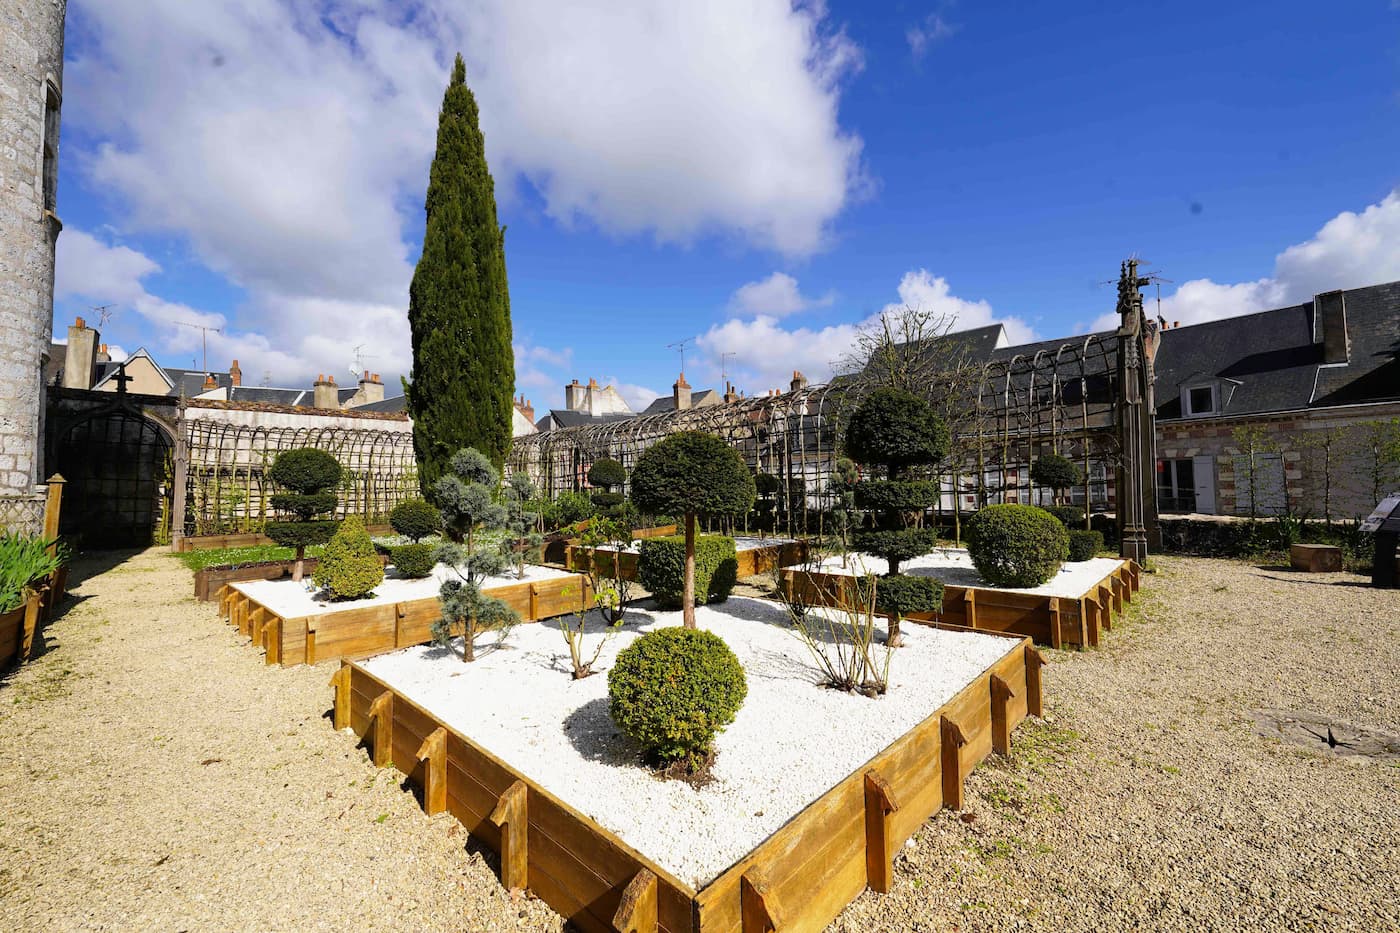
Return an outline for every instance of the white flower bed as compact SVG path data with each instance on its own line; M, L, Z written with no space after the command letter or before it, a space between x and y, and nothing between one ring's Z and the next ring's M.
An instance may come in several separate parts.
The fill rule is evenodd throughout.
M982 580L965 549L940 548L932 553L900 563L900 573L912 576L930 576L948 585L1002 590L1008 592L1078 599L1120 566L1122 560L1114 558L1095 558L1080 562L1065 562L1058 573L1045 583L1034 588L1016 588L995 586ZM889 567L883 558L852 551L846 568L842 568L840 556L825 559L815 569L827 574L885 574Z
M621 649L645 630L680 624L680 612L628 611L625 627L609 644L598 664L602 672L577 682L570 679L567 649L557 620L517 627L501 650L478 650L478 660L469 665L439 646L418 646L362 662L371 673L677 875L699 887L712 880L820 796L932 713L1016 645L1002 637L905 625L905 645L894 653L889 694L875 700L818 687L818 671L778 603L736 596L723 604L697 608L697 625L722 637L739 658L747 673L748 696L735 721L717 739L713 782L699 790L681 781L662 781L636 762L635 751L612 723L608 710L606 672Z
M230 585L282 618L295 618L337 611L431 598L437 596L444 580L455 576L446 565L438 564L430 577L409 579L396 576L391 565L383 582L376 586L372 597L357 600L331 601L320 598L320 590L315 586L309 572L301 584L287 579L235 583ZM483 589L570 576L566 571L526 564L523 579L509 569L502 576L489 578L483 585Z

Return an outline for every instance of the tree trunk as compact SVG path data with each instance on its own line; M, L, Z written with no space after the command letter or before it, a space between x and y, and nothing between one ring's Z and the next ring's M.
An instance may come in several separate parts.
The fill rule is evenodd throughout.
M298 582L302 581L304 573L304 565L305 545L299 545L296 550L296 555L292 578L294 582Z
M463 659L465 663L470 663L474 661L474 627L467 623L464 627L464 640Z
M686 512L685 517L685 564L683 594L683 626L691 630L697 628L695 613L695 528L696 518L694 512Z
M897 648L903 645L903 641L900 626L900 618L897 614L890 617L886 644L888 648Z

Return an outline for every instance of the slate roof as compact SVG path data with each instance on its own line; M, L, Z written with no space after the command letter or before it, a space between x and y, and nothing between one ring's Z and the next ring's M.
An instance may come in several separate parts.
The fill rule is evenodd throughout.
M406 397L401 395L365 404L349 410L355 411L389 413L400 413L406 411Z
M585 425L602 424L631 419L638 416L633 413L615 413L600 415L591 415L585 412L574 411L569 409L551 409L548 415L542 418L535 424L539 431L547 431L556 428L567 428Z
M1220 380L1221 415L1241 415L1400 399L1400 281L1344 291L1349 347L1348 361L1343 364L1323 364L1323 344L1314 342L1314 302L1163 331L1155 363L1157 416L1163 420L1184 418L1180 397L1182 386L1196 380Z
M643 410L639 415L651 415L674 410L674 395L659 396ZM712 398L716 403L722 400L722 396L715 390L709 389L692 392L691 407L700 407L702 403L709 404Z

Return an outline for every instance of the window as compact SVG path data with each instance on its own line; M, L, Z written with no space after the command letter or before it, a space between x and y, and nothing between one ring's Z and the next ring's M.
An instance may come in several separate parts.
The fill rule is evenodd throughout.
M1185 390L1186 400L1186 415L1192 415L1210 414L1217 411L1215 387L1211 385L1190 387Z
M1194 463L1189 457L1179 459L1159 459L1157 466L1157 491L1159 511L1165 513L1193 513L1197 511Z
M56 211L56 196L58 165L59 121L61 98L55 85L51 82L46 82L46 91L42 174L43 196L43 210L51 212Z

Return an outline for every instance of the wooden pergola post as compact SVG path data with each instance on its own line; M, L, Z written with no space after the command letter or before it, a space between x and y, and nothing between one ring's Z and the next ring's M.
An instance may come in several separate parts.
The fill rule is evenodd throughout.
M61 510L64 488L66 481L64 477L57 472L48 478L44 512L42 535L44 539L50 541L49 552L53 554L59 532Z

